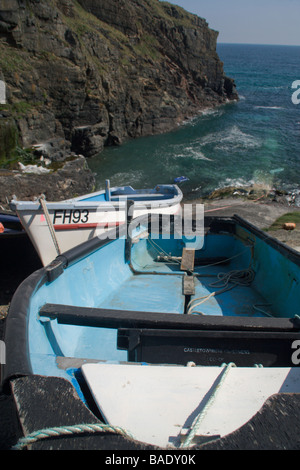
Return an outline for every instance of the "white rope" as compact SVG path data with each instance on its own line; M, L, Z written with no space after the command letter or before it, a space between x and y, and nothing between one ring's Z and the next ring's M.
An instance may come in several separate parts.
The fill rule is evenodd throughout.
M106 432L116 433L130 439L134 438L126 431L121 428L108 425L100 424L80 424L82 425L65 426L48 428L37 431L30 434L20 439L17 444L13 446L12 450L21 450L28 446L33 444L36 442L44 439L62 436L70 436L78 434L86 433L90 433L90 434Z
M257 304L253 305L254 310L255 310L261 313L266 316L268 316L272 318L275 317L272 314L261 308L262 307L267 306L271 306L273 305L269 303L267 304Z
M234 270L227 273L219 273L217 276L218 280L208 285L214 287L222 287L224 288L198 298L196 298L190 301L187 307L187 314L196 313L204 316L203 312L194 311L194 309L214 296L218 295L224 292L228 291L237 286L244 286L246 287L250 285L254 279L255 272L250 268L243 270Z

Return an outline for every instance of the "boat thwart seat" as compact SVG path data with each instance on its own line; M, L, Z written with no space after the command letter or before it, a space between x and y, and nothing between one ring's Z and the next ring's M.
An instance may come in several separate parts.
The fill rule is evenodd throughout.
M180 364L184 365L191 360L199 365L220 365L225 362L232 361L241 366L252 366L258 363L270 367L291 366L292 356L291 343L299 338L299 323L297 319L252 317L247 318L242 317L202 316L195 315L117 310L50 304L46 304L40 309L39 316L57 320L59 324L86 326L100 328L111 328L117 330L117 346L119 350L128 350L128 361L137 362Z

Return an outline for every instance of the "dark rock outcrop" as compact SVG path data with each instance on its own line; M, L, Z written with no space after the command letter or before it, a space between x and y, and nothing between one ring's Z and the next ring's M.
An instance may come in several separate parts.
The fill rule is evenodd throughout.
M25 173L14 171L0 171L0 210L9 211L9 202L15 197L19 200L34 200L44 194L48 202L67 199L92 192L95 188L95 180L93 174L87 165L86 160L82 155L78 157L65 162L62 166L55 171L43 174Z
M0 75L7 84L7 105L0 105L0 116L3 110L8 118L14 120L20 136L20 145L27 147L47 141L57 149L59 159L60 145L72 151L88 157L100 152L104 146L122 143L126 139L167 131L175 127L181 121L196 114L201 109L218 105L237 98L234 82L224 75L223 66L216 52L217 33L209 28L205 20L178 7L155 0L2 0L0 6Z

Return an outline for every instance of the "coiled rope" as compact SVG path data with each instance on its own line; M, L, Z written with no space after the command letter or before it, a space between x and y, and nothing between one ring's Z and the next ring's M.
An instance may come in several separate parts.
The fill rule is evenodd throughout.
M134 439L132 435L128 432L119 427L102 424L80 424L82 425L65 426L48 428L36 431L24 437L20 438L16 445L12 447L12 450L22 450L26 447L44 439L57 437L64 436L70 436L85 433L93 434L98 433L108 432L112 433L116 433L128 439Z
M201 315L205 315L202 312L193 310L197 307L208 300L212 297L220 294L230 290L237 286L242 286L246 287L250 285L254 279L255 275L254 271L250 268L243 270L234 270L227 273L219 273L217 276L218 280L208 285L211 287L224 287L222 289L192 300L188 303L187 310L187 314L196 313Z

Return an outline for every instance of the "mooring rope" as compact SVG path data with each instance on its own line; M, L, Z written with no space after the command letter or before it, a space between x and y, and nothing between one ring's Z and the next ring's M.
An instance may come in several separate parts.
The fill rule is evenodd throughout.
M180 448L188 448L191 444L199 429L200 425L205 417L209 408L213 403L220 388L232 367L237 367L233 362L228 364L224 364L221 378L214 388L210 397L208 401L202 410L194 420L189 430L187 435L184 440L180 446Z
M54 227L50 218L50 216L46 203L44 195L39 198L39 201L42 207L47 223L53 242L58 256L59 255L61 254L61 252L56 236Z
M128 432L119 427L102 424L79 424L81 425L65 426L47 428L40 430L34 432L24 437L20 438L16 445L12 447L12 450L22 450L26 447L44 439L57 437L64 436L70 436L85 433L93 434L107 432L119 434L128 439L134 439L132 435Z

